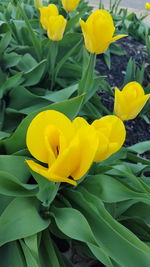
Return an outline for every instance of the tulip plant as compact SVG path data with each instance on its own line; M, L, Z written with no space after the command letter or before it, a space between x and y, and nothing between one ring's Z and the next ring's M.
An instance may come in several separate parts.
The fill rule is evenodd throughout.
M127 36L128 32L121 29L114 23L113 17L109 11L101 9L92 12L85 0L38 1L2 1L0 3L0 57L1 61L0 76L1 89L0 98L0 197L0 254L2 267L56 267L75 266L73 261L74 253L84 256L91 265L95 261L108 267L123 266L140 266L149 267L150 259L150 233L149 226L150 204L150 185L149 181L150 161L144 156L149 152L150 141L141 142L128 147L124 145L128 132L126 121L135 119L140 113L144 106L148 107L148 102L150 94L138 81L133 80L126 83L121 89L115 88L115 93L110 86L106 88L114 99L114 108L113 113L100 103L100 96L96 93L104 87L105 77L97 75L95 68L96 56L107 52L115 41ZM69 253L64 253L59 245L63 242L69 249Z

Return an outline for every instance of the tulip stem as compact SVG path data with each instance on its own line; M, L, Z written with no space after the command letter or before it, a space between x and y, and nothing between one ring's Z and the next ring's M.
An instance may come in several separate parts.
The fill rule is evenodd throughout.
M56 61L58 53L58 42L54 41L51 41L51 43L49 51L48 63L49 69L49 76L51 81L49 89L52 90L54 86L55 82L55 69Z
M93 82L94 78L94 72L96 61L96 55L94 54L90 54L89 62L87 67L84 71L80 82L79 84L78 93L80 95L84 93L89 93L92 89Z

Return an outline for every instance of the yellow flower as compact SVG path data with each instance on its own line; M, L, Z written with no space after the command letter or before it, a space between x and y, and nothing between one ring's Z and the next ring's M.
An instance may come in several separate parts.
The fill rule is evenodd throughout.
M34 0L34 4L35 8L39 9L40 8L44 5L43 4L42 0Z
M112 115L108 115L94 121L91 125L95 128L98 139L98 146L96 151L95 156L93 161L96 162L102 161L106 159L110 156L118 151L122 146L125 140L126 134L125 126L124 125L122 121L116 116ZM81 117L77 117L73 122L74 127L76 132L79 128L89 125L87 121Z
M105 10L97 10L90 15L86 22L80 19L80 23L84 37L85 44L86 48L90 53L99 54L104 53L108 48L111 43L121 38L127 36L125 35L120 35L113 37L115 30L114 24L111 15Z
M120 119L125 120L130 120L135 118L139 113L142 109L146 103L150 96L150 94L145 95L144 91L142 87L139 83L135 82L130 82L124 87L122 91L120 91L117 87L115 90L115 96L114 111L115 113Z
M81 0L62 0L62 4L65 10L69 12L70 12L74 11L77 7L80 1Z
M51 16L58 16L59 14L58 10L56 6L57 5L52 4L48 4L50 5L39 8L40 12L40 22L42 25L43 29L47 30L48 25L48 21Z
M118 151L122 146L125 140L126 134L126 132L125 127L122 121L117 117L113 115L108 115L94 121L92 124L96 130L99 138L99 145L97 151L95 155L94 161L96 162L101 161L106 159L114 153Z
M57 41L61 40L63 37L63 36L65 29L67 21L62 15L57 15L59 16L50 16L48 20L47 29L47 34L50 40Z
M26 140L28 149L33 156L39 161L43 163L46 163L48 167L45 167L40 164L35 162L32 160L26 160L27 163L32 170L38 173L48 179L54 182L66 182L75 185L78 183L75 181L83 177L90 167L93 161L98 145L98 138L94 127L88 124L72 122L63 114L57 111L50 110L48 111L44 111L38 114L32 121L28 128Z
M146 9L150 10L150 3L147 2L145 5L145 7Z

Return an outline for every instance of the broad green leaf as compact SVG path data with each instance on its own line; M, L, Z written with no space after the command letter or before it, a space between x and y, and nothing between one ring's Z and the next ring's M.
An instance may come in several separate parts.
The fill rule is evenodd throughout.
M29 172L28 168L25 163L25 157L21 156L16 156L4 155L0 155L0 171L9 173L10 174L13 176L14 176L22 183L26 183L28 180L30 176L30 172Z
M7 207L2 214L0 220L0 234L1 238L0 241L0 245L2 245L8 242L27 237L35 234L47 228L50 222L50 220L48 219L44 219L40 216L39 211L39 202L34 198L15 198Z
M5 68L10 68L16 66L20 60L21 60L22 56L14 52L9 53L11 54L7 54L5 53L3 57L4 62L5 66Z
M24 184L19 181L16 177L9 173L8 172L0 171L0 194L6 195L9 196L14 196L25 197L34 196L37 194L38 190L38 186L36 185Z
M131 146L127 148L127 150L133 152L137 153L142 154L150 150L150 141L143 141L145 142L141 142Z
M76 240L78 240L86 243L92 251L95 256L107 266L112 266L111 262L109 258L103 249L99 246L98 245L96 240L86 219L80 211L72 208L57 208L53 207L52 209L52 213L56 221L56 223L58 227L63 233Z
M10 77L4 82L2 87L1 88L1 94L4 92L6 92L15 87L21 84L23 80L22 75L22 73L19 73L15 74L16 75Z
M125 264L130 267L135 266L144 266L148 267L150 259L150 248L141 241L130 231L119 223L108 213L103 204L99 198L92 194L83 187L78 185L78 192L74 190L70 191L70 190L66 193L69 198L72 202L73 207L77 207L84 215L90 225L95 237L97 241L102 247L106 253L120 265L123 266Z
M41 62L27 72L22 76L26 79L25 80L23 84L25 86L32 86L36 84L38 84L38 83L40 80L44 72L47 60L42 60Z
M37 64L37 62L30 54L26 53L27 54L23 55L21 61L17 64L17 68L22 72L27 72L32 69L34 69Z
M32 175L36 181L39 186L39 191L37 195L37 197L42 203L43 201L43 207L45 207L45 208L49 207L51 203L54 199L56 195L59 188L60 183L55 183L43 177L39 174L30 170Z
M122 201L132 199L145 202L150 203L150 200L149 195L144 192L139 192L134 189L127 184L125 184L119 180L116 179L110 176L102 174L98 175L93 176L95 177L90 176L84 180L82 184L83 184L86 189L91 191L91 193L96 195L98 197L104 201L109 203Z

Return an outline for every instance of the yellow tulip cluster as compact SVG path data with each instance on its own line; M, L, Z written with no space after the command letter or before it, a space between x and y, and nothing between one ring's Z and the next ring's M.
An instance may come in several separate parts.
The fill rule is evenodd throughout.
M26 140L28 149L32 155L39 161L47 164L48 168L31 160L25 160L31 169L46 178L54 182L65 182L76 185L78 180L84 176L90 167L92 163L104 160L120 149L124 142L126 134L126 131L123 122L117 117L113 115L109 115L95 121L90 125L85 119L78 117L72 121L67 118L64 114L54 110L47 111L44 111L38 114L32 121L28 128Z
M86 22L80 19L80 23L84 37L85 45L87 50L91 53L96 54L100 54L105 52L108 48L111 43L117 40L126 36L124 34L113 37L115 31L115 27L110 13L105 10L97 10L90 15ZM65 18L61 15L59 15L57 7L53 4L51 4L46 7L39 8L40 12L40 21L43 27L47 32L49 39L54 41L58 41L62 39L65 28L67 22ZM69 12L75 10L79 4L79 0L62 0L63 7Z
M45 6L40 8L39 7L40 13L40 21L42 25L42 26L46 31L47 29L47 34L50 40L54 41L58 41L62 39L65 29L67 21L61 14L60 16L58 10L56 6L57 5L51 4L46 7Z

